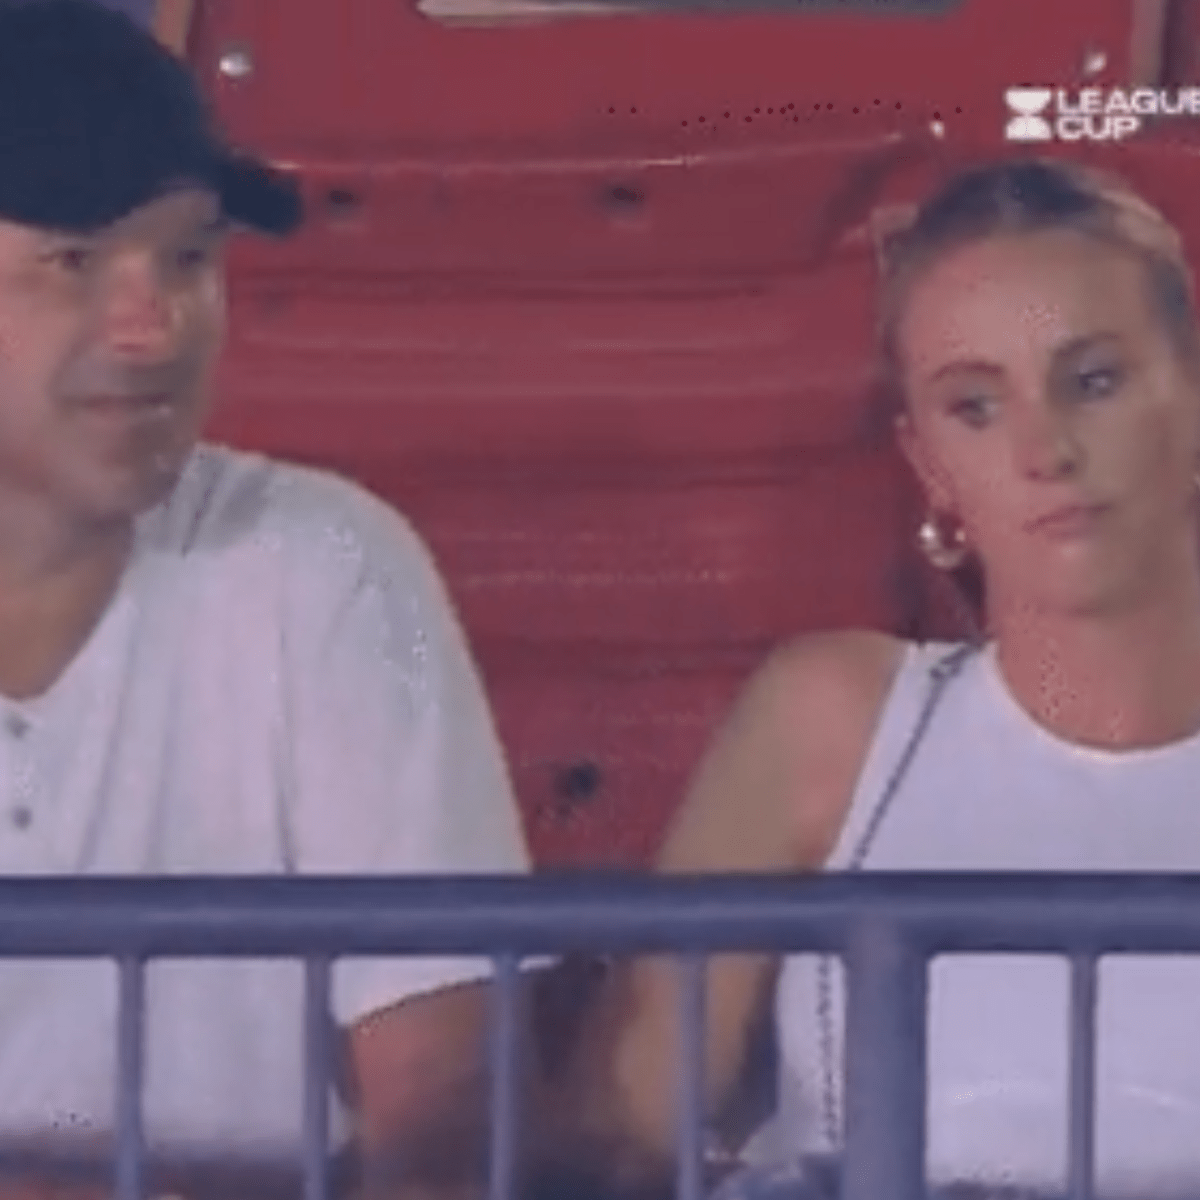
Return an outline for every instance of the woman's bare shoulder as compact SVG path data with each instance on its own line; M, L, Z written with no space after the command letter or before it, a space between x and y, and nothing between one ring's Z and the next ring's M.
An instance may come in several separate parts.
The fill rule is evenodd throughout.
M863 629L803 635L777 648L751 678L709 750L664 848L662 866L682 870L784 870L819 866L828 855L840 829L874 729L908 643L887 634Z
M848 811L868 749L909 643L888 634L867 630L847 630L802 637L778 649L767 669L777 673L776 687L782 709L780 727L794 730L791 789L784 799L791 820L801 865L815 867L823 864L833 849Z
M802 635L778 647L759 671L775 673L780 683L799 697L806 697L814 691L823 692L830 687L845 691L844 699L870 702L876 689L881 686L886 690L890 686L906 649L911 643L887 633L865 629L848 629Z

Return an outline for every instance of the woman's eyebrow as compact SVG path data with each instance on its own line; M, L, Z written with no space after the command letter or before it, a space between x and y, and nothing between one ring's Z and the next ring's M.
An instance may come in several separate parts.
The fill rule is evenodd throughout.
M942 365L928 376L926 382L931 384L936 382L948 375L956 373L979 373L994 376L1001 376L1004 372L1002 367L991 361L980 359L955 359Z
M1121 335L1114 331L1099 331L1073 338L1064 343L1055 349L1053 357L1056 362L1076 356L1083 351L1091 348L1096 345L1108 342L1117 342L1121 341Z
M943 364L928 376L926 382L931 384L953 373L971 373L1000 376L1004 373L1003 367L993 362L982 359L955 359ZM1096 345L1108 342L1121 342L1121 336L1118 332L1105 330L1074 337L1056 348L1053 353L1053 358L1056 363L1075 356Z

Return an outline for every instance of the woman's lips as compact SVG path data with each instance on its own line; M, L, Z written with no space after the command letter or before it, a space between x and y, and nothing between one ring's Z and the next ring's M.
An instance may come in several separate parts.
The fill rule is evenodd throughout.
M1027 523L1026 530L1032 533L1055 538L1070 538L1084 536L1094 532L1111 506L1106 504L1074 505L1059 509Z

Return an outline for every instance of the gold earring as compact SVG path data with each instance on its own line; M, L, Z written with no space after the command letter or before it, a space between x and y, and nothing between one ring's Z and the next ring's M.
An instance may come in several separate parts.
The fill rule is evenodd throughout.
M943 542L941 531L935 516L931 513L926 518L918 530L918 543L922 551L933 566L939 570L950 571L960 567L966 559L968 552L965 531L960 524L956 525L953 535L953 545L948 546Z

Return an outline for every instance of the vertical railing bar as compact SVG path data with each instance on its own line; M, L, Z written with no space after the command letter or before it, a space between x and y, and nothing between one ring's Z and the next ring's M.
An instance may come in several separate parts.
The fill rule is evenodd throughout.
M118 963L117 1082L116 1108L118 1141L116 1151L116 1200L142 1200L145 1150L142 1109L144 1064L145 964L141 957L122 956Z
M842 1200L925 1200L926 1072L926 1005L928 985L928 959L895 924L878 919L863 921L852 933L844 957L849 982L845 1044L845 1139Z
M706 1002L707 956L699 953L680 957L678 964L679 994L678 1094L679 1100L677 1200L701 1200L704 1193L706 1018Z
M493 991L491 1014L492 1109L489 1183L488 1200L512 1200L515 1194L518 1138L521 1118L519 1110L520 1089L518 1076L522 1054L529 1049L521 1044L522 1025L519 1019L520 960L510 953L495 957L496 986Z
M1082 953L1071 957L1069 1134L1068 1185L1067 1194L1070 1200L1092 1200L1094 1191L1096 1099L1096 1026L1097 980L1096 959L1092 954Z
M304 1200L327 1200L329 1185L329 1109L334 1048L332 1038L333 1024L330 1009L331 964L329 958L313 956L304 961L304 1051L305 1055L303 1133Z

